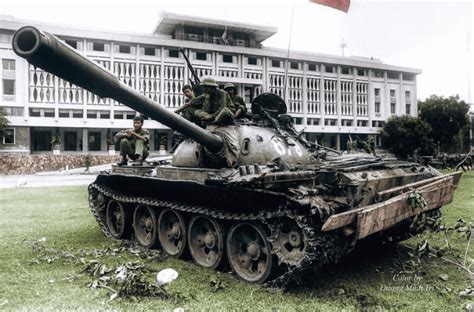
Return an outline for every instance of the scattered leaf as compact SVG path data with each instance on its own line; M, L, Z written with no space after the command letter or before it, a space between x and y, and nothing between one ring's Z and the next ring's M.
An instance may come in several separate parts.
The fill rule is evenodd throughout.
M441 280L446 281L450 278L449 277L447 274L440 274L439 277Z

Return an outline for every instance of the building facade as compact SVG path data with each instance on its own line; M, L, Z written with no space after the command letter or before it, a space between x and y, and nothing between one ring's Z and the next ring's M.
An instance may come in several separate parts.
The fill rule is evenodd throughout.
M249 106L254 97L264 92L276 93L286 100L288 111L294 118L298 128L305 129L308 139L321 141L330 146L343 149L348 138L376 136L387 119L394 115L417 115L416 76L421 70L390 65L371 58L335 56L304 52L292 51L287 59L287 51L261 46L263 41L276 33L276 28L200 18L163 12L153 34L129 34L87 30L14 19L7 16L0 16L0 57L2 66L0 85L1 94L0 105L6 112L10 122L0 143L0 152L34 153L51 152L54 139L59 136L62 151L70 153L105 153L115 132L130 127L136 112L121 104L109 99L102 99L91 93L30 65L15 55L11 47L13 33L23 25L35 25L44 31L54 34L71 46L117 75L119 79L169 109L174 110L185 102L180 90L192 76L179 49L183 49L200 77L213 76L220 85L230 81L237 86L237 93L241 95ZM167 150L171 147L172 130L153 120L145 120L145 127L152 132L151 151Z

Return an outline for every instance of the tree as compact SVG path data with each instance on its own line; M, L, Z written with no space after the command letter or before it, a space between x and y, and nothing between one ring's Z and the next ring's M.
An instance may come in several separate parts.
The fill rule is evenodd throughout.
M8 121L6 112L5 111L1 106L0 108L0 138L4 137L3 136L4 129L7 125L8 126L9 121Z
M463 140L461 129L469 123L468 117L469 105L459 99L459 96L451 96L447 98L440 96L432 95L424 101L418 101L419 113L419 117L430 125L432 129L432 137L435 143L439 142L442 151L451 152L455 152L461 147Z
M419 118L406 115L407 116L395 116L388 119L387 122L381 132L382 142L382 146L397 156L403 158L413 154L416 149L420 155L432 155L434 148L434 144L432 139L430 138L431 128L428 124Z

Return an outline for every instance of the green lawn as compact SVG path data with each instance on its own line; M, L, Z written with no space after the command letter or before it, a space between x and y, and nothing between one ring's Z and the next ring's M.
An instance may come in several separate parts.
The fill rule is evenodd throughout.
M294 289L287 293L244 283L227 273L218 273L200 268L190 262L168 258L163 261L140 259L141 263L146 264L157 270L172 267L181 274L176 281L166 288L172 299L137 298L108 300L110 291L106 289L93 289L86 286L96 278L81 274L81 264L76 261L70 261L62 255L48 259L38 259L39 254L33 251L31 242L45 238L44 246L53 250L81 254L85 261L93 259L114 265L139 259L128 251L118 251L115 256L99 254L106 247L116 248L117 244L102 235L88 209L86 186L57 188L0 190L0 310L134 310L170 310L179 307L189 310L278 310L283 311L374 310L459 311L468 303L474 301L474 297L462 297L458 294L468 287L474 287L466 272L435 258L422 260L421 266L407 267L406 261L411 259L404 245L368 247L360 248L341 263L324 269L322 273L315 275L311 284ZM474 172L464 174L452 204L443 208L443 222L452 226L460 218L472 222L474 209ZM412 246L427 239L435 246L445 245L442 233L428 233L403 243ZM450 239L455 253L464 255L467 239L453 234ZM156 273L149 273L149 281L153 280ZM468 254L474 258L474 246ZM410 272L397 274L404 269ZM93 250L98 251L94 257Z

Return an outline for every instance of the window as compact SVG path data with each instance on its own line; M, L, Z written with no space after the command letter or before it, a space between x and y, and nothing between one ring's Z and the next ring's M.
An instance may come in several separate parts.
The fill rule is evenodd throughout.
M110 117L110 112L108 111L100 111L99 114L100 119L109 119Z
M335 71L334 66L325 66L325 72L330 73L334 73Z
M395 92L397 92L393 89L390 89L390 97L393 98L395 97Z
M253 57L249 57L248 60L248 64L251 65L257 65L257 58Z
M411 111L411 105L410 104L406 104L406 113L405 111L406 115L410 115Z
M2 69L5 70L15 70L15 60L5 59L3 59L2 62Z
M126 119L132 119L136 116L135 112L127 112L126 115Z
M299 69L299 63L295 62L290 62L290 68L293 69Z
M33 137L32 139L33 151L51 151L52 146L51 144L52 136L52 132L48 130L42 130L44 131L33 129Z
M76 151L78 146L77 145L77 132L75 131L64 131L64 150L67 151Z
M207 59L207 53L203 52L196 52L196 59L198 60L202 60L206 61Z
M399 78L399 74L395 72L388 72L387 77L389 78L387 79L391 79L398 80Z
M343 126L347 126L348 127L352 126L353 122L353 120L346 119L342 119L341 121L341 125Z
M105 51L105 47L104 43L97 42L93 42L93 50L96 51Z
M131 52L131 47L128 45L119 45L119 53L123 53L130 54Z
M3 144L15 144L15 129L13 128L5 128L4 131L3 140Z
M325 119L324 121L326 126L336 126L337 122L337 119Z
M55 113L54 109L44 109L44 117L55 117Z
M145 47L144 50L144 54L148 56L155 56L156 54L155 48L147 47Z
M59 117L62 118L68 118L70 117L69 110L59 109Z
M375 99L374 104L375 102L374 109L374 110L376 114L380 114L381 97L380 96L380 88L374 88L374 93Z
M377 128L377 127L379 128L383 128L385 123L382 121L372 121L372 127Z
M168 49L168 56L171 58L179 58L179 50L174 49L170 49L169 51Z
M224 54L223 57L223 62L228 63L233 63L233 57L232 55Z
M302 125L303 123L303 118L295 117L294 118L294 123L297 125Z
M372 72L372 76L378 78L382 78L384 77L383 72L384 71L374 70Z
M72 48L77 49L77 41L75 40L65 40L65 43L72 47Z
M29 116L34 117L41 117L41 110L38 108L30 108L29 111Z
M4 107L6 114L10 116L23 116L24 112L24 108L22 107Z
M395 114L396 108L396 103L391 103L390 108L390 110L391 114Z
M410 103L411 103L411 92L409 91L405 91L405 99L407 104Z
M320 119L316 118L307 118L307 125L319 125L320 123Z
M271 62L272 67L274 67L279 68L280 66L280 61L278 60L272 60L272 64Z
M9 79L3 79L3 94L6 95L15 95L15 80Z
M309 64L308 65L308 70L311 71L317 71L317 67L316 64L311 63Z
M98 112L94 110L88 110L87 113L87 118L93 119L97 119L98 118L97 115Z
M101 133L99 132L94 132L90 131L88 137L88 142L89 150L92 151L100 151L101 149Z
M358 120L357 122L357 126L360 127L367 127L368 125L368 121L362 120Z
M414 81L414 75L406 74L402 74L402 79L406 81Z
M83 118L83 114L84 115L82 110L73 110L72 113L72 117L75 118Z
M367 76L367 70L363 69L357 69L357 75L360 76Z
M341 74L350 75L352 72L351 68L346 67L342 67L341 70Z
M124 115L123 112L117 111L115 111L114 114L114 119L124 119Z

